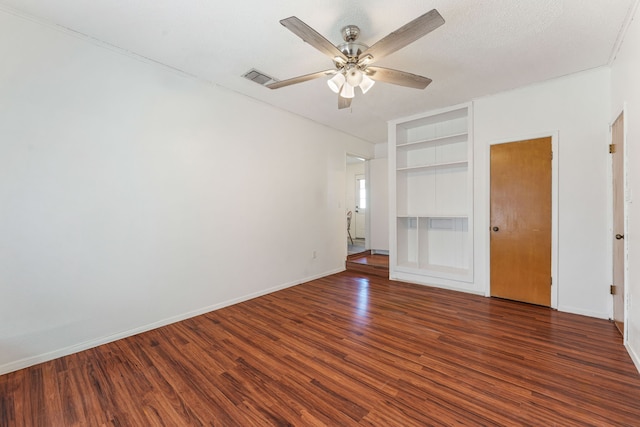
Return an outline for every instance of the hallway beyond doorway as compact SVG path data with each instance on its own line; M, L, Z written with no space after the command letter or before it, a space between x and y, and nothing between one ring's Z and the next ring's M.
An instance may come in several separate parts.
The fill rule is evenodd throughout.
M353 243L348 239L347 238L348 244L348 255L356 254L357 253L364 252L365 250L365 239L363 238L353 238Z

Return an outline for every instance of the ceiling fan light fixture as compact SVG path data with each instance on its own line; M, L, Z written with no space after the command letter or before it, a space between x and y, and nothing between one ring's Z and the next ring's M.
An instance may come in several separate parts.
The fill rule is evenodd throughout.
M345 64L346 66L346 60L343 58L339 56L335 56L333 59L334 63L335 63L341 67L343 67Z
M348 25L341 30L345 43L335 45L311 27L295 16L283 19L279 22L297 36L333 60L334 69L321 71L267 84L268 89L276 89L325 76L331 76L327 81L328 86L334 93L338 93L338 109L348 108L355 93L355 88L359 87L363 94L369 91L375 82L370 76L375 76L375 80L418 89L423 89L431 83L431 79L417 75L393 69L369 66L374 62L412 43L444 24L444 20L436 9L423 14L369 46L357 41L361 30L356 25Z
M344 98L348 98L349 99L354 97L355 96L354 87L352 86L347 82L343 85L340 95Z
M371 54L367 54L360 58L359 57L358 63L357 61L358 66L363 67L363 68L370 64L373 60L374 59L372 55Z
M335 74L332 78L327 81L327 83L330 89L335 93L339 93L341 88L345 82L345 76L341 73L340 72Z
M362 80L359 86L362 91L363 94L367 93L368 90L372 88L375 83L375 81L365 75L363 75Z
M347 70L346 78L346 81L353 87L359 86L363 79L364 74L363 73L360 69L356 67L353 67Z

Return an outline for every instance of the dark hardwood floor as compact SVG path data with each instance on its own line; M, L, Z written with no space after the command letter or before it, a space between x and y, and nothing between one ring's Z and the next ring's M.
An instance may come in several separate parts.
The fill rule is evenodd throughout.
M389 255L372 254L370 250L360 253L349 255L345 263L346 270L389 278Z
M534 306L390 281L383 278L345 272L291 288L106 345L9 374L0 377L0 426L173 426L196 425L242 426L326 425L411 426L437 425L640 426L640 376L623 347L613 323Z

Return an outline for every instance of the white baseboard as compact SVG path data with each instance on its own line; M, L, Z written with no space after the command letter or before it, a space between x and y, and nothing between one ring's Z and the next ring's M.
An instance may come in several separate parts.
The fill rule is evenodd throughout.
M469 284L465 282L461 287L461 282L457 282L434 278L430 278L430 281L425 281L419 276L408 273L398 272L394 272L392 276L390 276L390 280L398 281L425 286L449 290L471 294L485 296L484 291L480 291L469 287L464 286Z
M72 354L135 335L206 313L249 300L281 290L324 277L344 271L344 267L290 282L257 292L201 308L125 331L76 344L49 352L37 355L0 365L0 375L2 375Z
M628 344L625 344L625 347L633 362L635 366L638 371L639 374L640 372L640 356L636 353L633 350Z
M373 249L371 251L372 254L384 255L389 256L389 250L385 250Z
M557 309L558 311L563 312L591 317L595 318L606 319L610 319L610 314L606 312L598 312L569 306L561 305Z

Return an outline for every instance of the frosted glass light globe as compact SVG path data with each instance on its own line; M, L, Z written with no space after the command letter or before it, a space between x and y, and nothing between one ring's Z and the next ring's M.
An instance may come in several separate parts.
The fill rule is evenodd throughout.
M362 81L363 77L363 75L362 71L355 67L348 70L346 77L346 81L353 87L359 86Z
M354 89L353 85L352 87L347 81L343 86L340 95L344 98L353 98L355 94Z
M345 77L344 76L341 72L337 72L332 78L327 81L327 83L331 90L335 93L339 93L341 88L343 85L345 81Z

